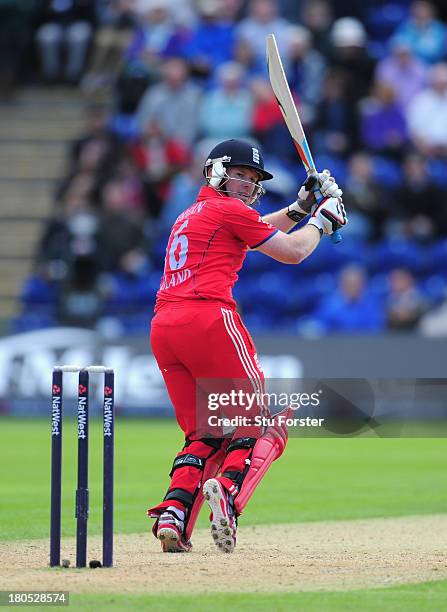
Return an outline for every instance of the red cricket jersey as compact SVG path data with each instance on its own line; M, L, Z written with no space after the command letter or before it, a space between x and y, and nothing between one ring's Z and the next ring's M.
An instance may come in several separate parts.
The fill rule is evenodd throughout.
M197 201L179 216L173 226L169 239L166 252L164 272L157 296L155 310L167 303L206 300L222 302L234 308L235 302L232 296L232 289L238 278L237 273L243 264L248 248L256 248L273 236L278 231L275 227L264 221L257 212L238 199L225 196L211 187L201 187Z

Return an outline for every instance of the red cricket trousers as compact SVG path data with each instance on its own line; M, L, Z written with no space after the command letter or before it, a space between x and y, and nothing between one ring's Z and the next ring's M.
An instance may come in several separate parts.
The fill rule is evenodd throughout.
M223 303L206 301L186 301L163 306L153 318L151 328L151 346L166 385L168 393L174 407L178 423L185 435L186 445L176 458L189 453L207 460L210 454L210 448L203 440L208 417L213 414L208 408L207 397L210 391L228 392L234 388L260 395L264 394L264 375L258 363L254 343L237 312ZM169 490L182 489L194 495L200 486L203 471L196 468L190 464L177 466L171 473L172 480ZM251 448L239 448L222 456L221 472L243 472L246 466L246 459L250 456ZM232 434L233 439L244 437L259 437L261 431L259 427L237 427ZM226 417L245 414L245 408L228 406L224 408ZM259 405L250 411L250 417L256 412L265 412ZM232 493L233 485L228 480L227 487ZM156 508L166 507L167 501ZM214 427L212 436L216 436Z

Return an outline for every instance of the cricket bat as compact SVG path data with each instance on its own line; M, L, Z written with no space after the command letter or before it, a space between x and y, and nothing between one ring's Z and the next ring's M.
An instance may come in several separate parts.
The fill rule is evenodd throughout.
M268 69L271 85L284 119L306 171L309 176L317 173L314 162L294 101L287 81L274 34L270 34L267 38L267 59ZM342 239L341 232L337 231L332 234L331 238L334 243L339 243ZM317 202L320 202L323 197L317 186L314 192Z

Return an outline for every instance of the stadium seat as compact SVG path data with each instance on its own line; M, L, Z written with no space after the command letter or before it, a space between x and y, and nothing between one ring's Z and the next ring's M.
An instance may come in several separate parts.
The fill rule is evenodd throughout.
M373 171L374 177L383 187L398 187L402 182L402 173L399 165L396 161L380 156L372 156L373 166Z
M432 274L438 273L442 275L447 278L447 239L441 239L433 244L433 245L427 248L427 273Z
M433 275L424 279L421 284L421 288L423 292L428 298L433 305L439 304L443 302L447 297L447 279L440 275Z
M387 272L395 268L406 268L417 274L424 270L425 264L425 253L418 243L400 238L396 238L389 240L384 240L371 247L368 252L369 256L368 267L372 274Z
M380 41L386 43L393 34L399 25L405 20L408 15L408 4L406 0L399 2L392 2L370 8L367 14L366 24L371 37L374 41Z
M445 189L445 178L447 175L447 161L440 159L432 159L428 162L427 166L429 174L435 184Z
M334 177L335 177L339 185L343 185L346 181L347 171L346 164L344 160L336 156L327 154L320 154L315 157L316 168L317 167L321 173L324 169L329 169Z

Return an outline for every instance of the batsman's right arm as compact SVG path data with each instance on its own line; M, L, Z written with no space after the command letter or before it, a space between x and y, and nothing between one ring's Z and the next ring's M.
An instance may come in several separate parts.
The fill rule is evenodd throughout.
M322 201L313 211L307 225L292 234L287 234L281 231L278 232L257 249L267 255L283 263L296 264L300 263L310 255L318 245L323 234L327 235L331 235L347 224L347 218L342 199L333 197Z

